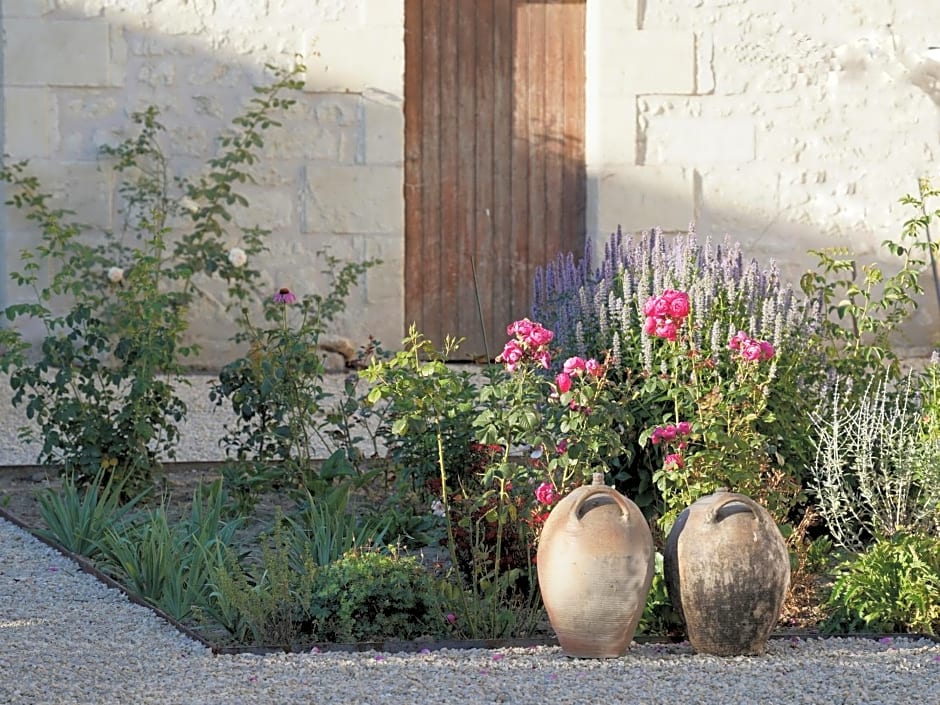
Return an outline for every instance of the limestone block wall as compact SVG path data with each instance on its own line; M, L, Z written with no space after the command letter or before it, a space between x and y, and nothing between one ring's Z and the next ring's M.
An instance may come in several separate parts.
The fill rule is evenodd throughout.
M668 231L683 231L694 221L699 233L738 240L750 255L775 258L793 281L813 262L807 249L844 244L872 259L886 258L880 242L899 235L903 222L914 213L897 202L902 195L917 192L917 177L930 176L940 184L940 63L926 58L927 47L940 44L940 3L889 0L629 0L588 1L587 165L589 177L589 232L602 237L621 224L629 231L658 225ZM914 347L940 342L940 321L930 276L922 280L927 291L907 342Z
M2 149L12 159L30 159L31 167L61 204L76 210L79 220L115 230L121 227L113 173L97 154L100 145L117 143L130 127L130 113L155 104L168 131L168 151L173 172L191 175L216 151L216 138L253 96L252 86L270 82L265 63L289 67L297 55L307 66L307 87L283 128L269 131L255 184L243 188L251 207L236 214L239 225L271 228L270 252L259 265L269 290L288 285L300 294L326 286L315 252L325 247L342 260L382 259L384 264L370 271L353 294L335 332L358 345L372 335L392 346L400 340L403 328L403 66L403 0L224 0L4 0L0 3L3 43L0 95L2 99ZM201 364L214 367L232 358L232 323L219 301L210 297L201 303L192 330L204 347ZM6 208L0 217L3 246L2 297L5 304L24 296L7 283L22 248L35 241L36 233L16 212Z
M589 236L601 240L615 228L684 231L692 221L700 234L737 239L751 255L775 258L793 281L812 261L805 253L811 247L847 245L871 258L884 258L881 241L897 234L909 212L896 202L924 175L940 180L940 63L925 58L926 47L940 44L940 3L878 0L588 0L586 145ZM97 155L100 145L119 141L133 112L154 103L169 131L171 162L180 173L190 173L215 150L215 138L251 96L251 86L265 81L264 63L288 65L297 54L308 67L308 86L283 130L270 132L255 184L245 189L252 208L237 214L240 224L271 227L270 253L260 265L269 289L287 285L300 292L325 285L314 252L326 246L341 259L383 258L352 296L335 332L360 345L370 334L393 346L404 331L403 74L403 0L0 0L0 27L3 39L0 85L2 150L14 159L29 158L38 176L84 221L115 229L121 226L113 176ZM218 302L204 301L192 330L204 346L203 363L214 367L232 357L231 324ZM0 209L0 304L22 296L7 283L21 247L35 241L35 232L10 209ZM916 347L939 342L940 314L929 287L909 341Z

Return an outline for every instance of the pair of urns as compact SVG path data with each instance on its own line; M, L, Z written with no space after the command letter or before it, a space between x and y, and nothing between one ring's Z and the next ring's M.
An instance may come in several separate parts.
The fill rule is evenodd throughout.
M777 621L789 585L790 565L786 545L772 518L763 507L745 495L720 490L698 500L680 514L668 536L663 553L666 585L671 603L684 622L689 640L695 652L724 656L761 654ZM654 549L650 528L636 504L603 483L603 474L596 473L592 484L579 487L560 501L546 520L539 542L537 560L539 586L549 619L564 653L574 658L610 658L622 656L632 641L647 600L654 569Z

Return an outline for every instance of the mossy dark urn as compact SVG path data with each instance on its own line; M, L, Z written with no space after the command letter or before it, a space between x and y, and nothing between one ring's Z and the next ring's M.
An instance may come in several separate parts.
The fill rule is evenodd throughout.
M538 545L537 562L539 586L550 622L566 655L579 658L614 658L624 655L632 640L644 608L652 580L654 552L650 529L637 505L603 483L604 474L594 473L593 484L576 488L555 506L545 523Z
M664 570L667 590L673 607L683 618L690 643L696 652L721 656L759 655L764 652L771 632L777 622L789 584L790 574L789 556L783 537L768 511L748 496L721 490L701 498L681 513L667 538L664 550Z

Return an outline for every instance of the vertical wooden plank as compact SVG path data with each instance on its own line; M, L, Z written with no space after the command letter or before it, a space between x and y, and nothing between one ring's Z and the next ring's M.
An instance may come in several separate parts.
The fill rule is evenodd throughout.
M493 29L494 85L493 105L494 123L492 178L493 184L493 244L488 254L493 260L492 273L487 280L481 280L481 285L491 288L492 296L490 316L494 338L493 355L498 354L504 341L505 328L512 320L512 269L515 226L514 189L519 187L514 175L520 162L517 158L515 132L517 125L514 109L515 66L517 53L515 49L515 26L516 0L495 0Z
M529 150L527 255L520 268L519 277L513 292L516 310L528 312L530 307L530 291L536 263L545 258L545 233L550 224L546 219L546 164L550 136L544 108L545 94L545 51L546 29L545 22L546 4L527 4L528 43L527 62L528 66L527 105L529 130L528 143Z
M492 317L494 287L489 283L495 279L494 264L494 183L497 170L494 154L497 65L495 54L498 28L494 22L495 10L494 0L476 0L474 60L476 73L475 90L475 183L473 247L472 252L476 275L476 284L472 290L473 335L468 334L471 340L479 339L474 352L477 356L484 353L491 357L498 355L498 350L494 351L494 328ZM477 297L483 314L481 322L478 317ZM469 271L472 285L473 271Z
M542 152L545 180L544 223L540 249L534 255L530 271L533 278L535 268L544 264L562 250L568 224L564 216L565 203L570 196L564 192L563 173L565 168L564 99L564 43L571 31L570 26L566 23L575 5L559 3L549 3L542 6L544 13L542 32L544 52L544 72L542 101L544 138ZM531 285L527 292L531 296ZM539 239L539 233L533 233Z
M565 20L565 26L570 29L564 33L564 88L562 102L564 113L565 176L563 188L567 195L565 220L568 229L561 244L561 252L573 251L577 257L583 252L586 235L586 189L585 146L585 81L586 71L585 2L571 7Z
M509 240L510 245L508 255L511 259L511 270L509 298L511 315L516 317L523 308L519 301L519 292L527 289L529 249L531 180L532 162L530 158L533 120L531 115L530 84L535 78L532 71L530 31L530 16L533 6L516 1L514 17L515 38L513 82L512 225Z
M460 136L458 130L458 65L457 60L458 4L450 0L440 0L440 37L439 44L440 106L439 117L440 151L439 157L440 223L436 236L440 244L438 253L440 264L437 295L438 303L437 308L440 312L434 343L440 344L444 336L454 334L457 327L457 310L461 304L458 295L458 272L455 254L459 228L458 212L459 192L458 188L460 163L459 158Z
M454 8L456 15L456 74L455 78L456 104L456 133L455 148L457 152L456 165L454 246L448 254L452 258L455 275L455 298L454 325L449 333L467 339L467 343L479 345L477 318L475 312L473 282L470 265L471 257L475 255L474 245L476 185L476 135L475 126L479 119L476 108L476 85L477 81L476 60L476 3L456 2Z
M423 21L422 30L424 35L423 64L423 121L422 148L423 152L421 184L423 193L422 206L423 213L421 251L417 254L422 264L421 276L423 280L421 305L422 309L421 332L435 340L439 340L442 309L441 282L443 278L441 255L443 249L441 231L443 190L440 175L443 148L440 128L441 100L444 85L449 79L441 70L442 39L441 24L442 5L448 4L448 0L423 0Z
M423 321L424 313L422 309L423 294L423 232L424 194L421 181L423 152L422 137L427 128L423 123L423 37L422 0L405 0L405 76L404 99L405 135L405 256L404 271L405 283L404 320L406 331L410 324ZM398 341L382 341L387 346L397 345Z

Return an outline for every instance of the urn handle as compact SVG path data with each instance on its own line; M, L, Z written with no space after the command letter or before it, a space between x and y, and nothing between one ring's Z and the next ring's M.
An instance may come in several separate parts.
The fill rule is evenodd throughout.
M752 514L757 522L762 525L766 523L765 510L761 505L746 495L736 493L722 492L723 496L716 501L707 513L706 522L710 524L718 523L718 514L722 508L731 503L739 503L745 505Z
M610 497L620 507L624 521L629 525L630 519L631 503L617 491L609 487L601 485L591 485L586 487L585 491L577 498L570 512L568 520L570 525L580 525L580 521L579 514L582 507L589 498L602 494Z

